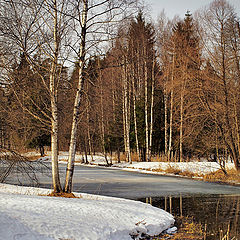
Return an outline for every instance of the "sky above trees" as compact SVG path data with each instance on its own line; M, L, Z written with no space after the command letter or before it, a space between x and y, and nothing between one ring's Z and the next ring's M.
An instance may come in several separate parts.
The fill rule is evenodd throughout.
M155 20L160 13L164 8L166 14L169 18L173 18L175 15L179 15L182 19L183 18L187 10L188 10L193 13L194 12L200 8L205 6L211 3L213 1L211 0L203 0L199 1L195 0L145 0L146 4L150 5L149 6L149 9L152 14L153 19L154 18ZM240 4L239 0L229 0L228 2L232 5L233 5L236 10L237 13L240 13Z

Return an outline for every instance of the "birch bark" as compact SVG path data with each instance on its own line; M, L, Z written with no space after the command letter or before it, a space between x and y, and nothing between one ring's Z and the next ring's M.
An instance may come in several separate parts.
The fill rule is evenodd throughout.
M72 190L72 182L74 167L76 148L77 128L80 111L80 104L83 92L84 78L83 74L85 59L86 51L85 47L86 43L86 37L88 6L88 0L83 0L83 9L81 19L81 36L79 54L78 59L79 57L79 68L78 85L74 104L73 117L71 134L71 138L69 148L69 155L67 168L66 172L65 187L65 192L71 192Z
M144 63L144 79L145 97L145 138L146 156L146 161L150 161L149 156L149 132L148 115L148 77L147 58L146 60L147 55L146 46L144 49L145 56Z
M172 70L171 85L170 102L170 116L169 133L169 145L168 156L168 160L171 160L172 144L172 133L173 117L173 101L174 95L173 84L174 80L175 64L175 54L174 52L173 54ZM175 53L175 48L174 47L174 51Z
M136 107L136 92L134 79L132 78L133 94L133 106L134 122L135 133L136 147L138 157L138 161L140 161L140 153L139 148L138 133L137 122Z
M54 58L51 66L49 86L50 87L51 109L52 118L51 119L51 146L52 168L52 177L54 192L61 192L62 190L59 176L58 159L58 116L57 99L58 95L57 86L57 78L56 80L58 61L59 48L58 31L58 18L57 5L57 1L55 0L54 3L54 27L53 31L54 35Z
M128 162L132 163L130 149L130 122L129 109L128 92L128 85L127 72L126 59L124 60L123 71L123 113L124 117L125 133L125 149L126 159Z
M149 161L151 161L152 153L152 143L153 127L153 116L154 100L155 84L155 60L153 57L152 73L152 84L151 89L152 87L151 92L151 101L150 118L150 134L149 139L150 137L149 142Z

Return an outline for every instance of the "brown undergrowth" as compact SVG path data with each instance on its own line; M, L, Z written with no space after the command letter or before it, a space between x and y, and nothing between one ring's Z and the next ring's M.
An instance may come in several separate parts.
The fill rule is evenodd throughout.
M227 171L227 174L224 174L222 170L219 170L213 173L208 174L204 175L203 179L206 181L219 181L229 183L229 182L236 183L240 183L240 173L235 170L236 169L232 169Z
M203 240L204 238L204 229L202 225L193 221L193 218L187 217L177 217L176 220L175 224L178 229L177 233L169 235L170 234L165 234L161 236L153 238L152 240L166 240L164 239L173 240Z
M195 177L202 177L198 174L195 174L189 171L183 171L180 169L175 167L169 166L168 168L164 170L159 168L160 169L154 169L151 171L158 172L163 172L176 175L184 176L192 178Z
M201 179L205 181L217 182L230 183L234 184L235 183L240 183L240 173L233 169L227 171L227 175L222 172L224 171L220 170L204 175L200 174L196 174L192 172L188 171L182 171L181 169L174 167L169 166L168 168L164 170L159 168L160 169L155 169L151 171L158 172L163 172L171 174L183 176L191 178L197 178Z
M58 197L71 198L79 198L81 197L77 197L72 193L68 193L62 192L58 193L54 192L52 192L46 196L54 197Z
M39 155L34 155L32 156L27 156L27 159L30 161L36 161L40 158L42 157Z

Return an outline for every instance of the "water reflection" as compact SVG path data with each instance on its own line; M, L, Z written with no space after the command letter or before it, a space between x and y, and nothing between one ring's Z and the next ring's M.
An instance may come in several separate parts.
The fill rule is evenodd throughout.
M141 201L151 203L153 206L161 208L171 213L175 216L181 216L192 217L197 223L201 223L203 227L206 226L206 240L232 239L236 240L240 240L240 196L226 196L212 195L202 196L196 195L198 196L194 196L164 197L155 198L140 199Z

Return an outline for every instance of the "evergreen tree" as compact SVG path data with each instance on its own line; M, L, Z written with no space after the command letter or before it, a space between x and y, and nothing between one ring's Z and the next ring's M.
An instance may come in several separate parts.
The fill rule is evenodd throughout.
M178 152L179 161L183 161L183 155L191 154L191 150L187 148L187 142L192 141L191 137L195 130L197 131L197 126L199 122L199 116L195 113L199 113L199 102L198 95L200 82L201 52L198 35L191 14L187 12L183 21L179 21L173 28L172 43L172 59L174 60L172 63L172 69L173 81L172 86L174 93L173 97L174 99L174 113L175 133L177 133L175 144L175 148Z

